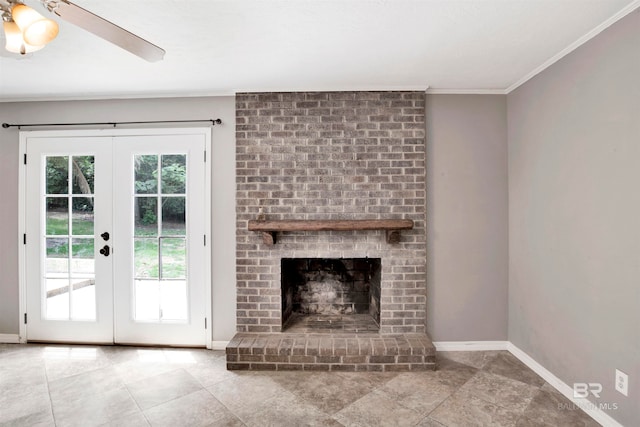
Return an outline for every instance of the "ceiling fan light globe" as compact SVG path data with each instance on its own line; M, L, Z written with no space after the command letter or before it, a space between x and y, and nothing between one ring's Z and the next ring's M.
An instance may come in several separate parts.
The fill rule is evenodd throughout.
M41 21L36 22L29 26L23 33L24 40L33 45L44 45L55 39L59 31L58 24L54 21L46 19Z
M53 40L57 35L59 30L58 25L55 21L46 18L33 9L23 4L17 4L12 9L12 16L14 21L20 29L25 42L33 46L43 46Z
M27 43L23 39L21 30L15 22L5 21L3 24L6 42L5 47L6 50L12 53L25 54L37 51L43 48L45 46L34 46Z

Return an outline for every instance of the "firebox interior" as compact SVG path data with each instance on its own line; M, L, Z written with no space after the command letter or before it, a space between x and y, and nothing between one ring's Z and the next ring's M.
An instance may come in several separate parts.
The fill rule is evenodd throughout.
M380 316L381 281L381 258L282 258L281 264L282 330L301 332L374 332L379 330Z

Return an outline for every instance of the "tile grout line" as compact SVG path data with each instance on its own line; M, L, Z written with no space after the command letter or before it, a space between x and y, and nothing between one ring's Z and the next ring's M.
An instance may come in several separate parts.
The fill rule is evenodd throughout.
M151 423L137 401L133 395L132 395L128 384L126 384L123 380L123 385L128 394L131 398L142 415L148 425L151 426Z
M246 422L239 416L220 400L206 387L203 386L203 389L212 396L215 400L221 404L223 408L224 408L237 419L245 426L248 426ZM215 384L215 385L223 383L231 380L231 378L228 379L224 380L223 380Z
M449 396L444 399L435 407L430 411L427 414L423 420L430 417L431 413L435 412L435 411L447 401L466 384L473 378L475 377L480 370L478 368L478 371L473 374L469 379L455 389ZM442 426L448 427L448 425L444 424L443 423L439 421L434 419L434 421L439 422L437 423L444 425ZM469 366L472 367L472 366L464 364L465 366Z
M53 403L51 396L51 393L49 385L49 380L47 371L46 366L46 361L42 356L41 359L45 375L45 382L47 389L47 394L49 397L49 404L54 425L58 426L57 425Z
M539 386L537 391L536 393L531 400L527 405L520 415L516 421L517 426L518 422L524 419L529 419L525 414L529 408L532 404L534 400L539 394L543 392L542 387L543 386Z
M480 372L484 372L489 374L496 375L502 378L513 381L536 388L536 392L533 398L528 402L527 406L523 409L522 413L517 416L516 420L516 424L521 419L525 418L525 413L531 404L533 400L541 391L541 386L537 386L527 383L523 381L519 380L496 373L485 371L485 367L495 359L498 357L498 353L484 363L481 368L479 368L477 373L464 384L457 389L459 390L474 377ZM503 406L498 403L489 402L481 397L471 393L468 393L478 399L484 402L498 407L504 409L508 410L510 409Z
M144 410L140 408L144 416L144 411L163 405L167 403L172 402L181 398L195 393L201 390L198 390L179 396L173 398L166 401L161 402L150 407ZM165 375L177 371L182 370L201 386L201 389L206 389L199 383L200 382L196 379L187 371L184 368L180 367L167 372L162 373L155 375L153 375L149 378L161 375ZM136 403L138 407L140 407L136 399L132 396L133 399ZM131 393L127 385L125 384L130 395ZM143 381L144 379L138 380ZM145 417L146 419L146 414Z
M474 378L479 372L483 371L484 367L492 360L498 356L494 355L490 360L485 361L481 368L475 368L474 366L466 364L461 362L456 362L462 364L471 368L477 369L477 371L466 381L455 389L448 397L444 399L435 407L430 411L427 414L421 421L425 419L430 417L431 413L434 412L448 400L466 384ZM445 424L444 424L439 421L434 419L434 421L446 427L449 427Z
M146 416L146 415L142 409L139 405L137 401L133 396L130 391L127 383L126 383L120 378L122 382L122 384L127 392L127 393L134 403L142 415L147 425L151 426L151 423ZM121 363L116 363L112 360L105 354L105 356L109 362L111 367L115 369L115 365L119 364ZM127 363L125 362L120 362L123 363Z

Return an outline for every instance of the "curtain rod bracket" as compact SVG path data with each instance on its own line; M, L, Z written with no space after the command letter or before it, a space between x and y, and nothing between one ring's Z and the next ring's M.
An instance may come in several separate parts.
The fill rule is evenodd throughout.
M219 118L215 119L191 120L170 120L148 121L115 122L102 122L80 123L43 123L21 124L2 123L2 128L7 129L13 127L20 129L23 127L44 127L67 126L112 126L115 128L119 125L157 124L182 123L193 123L210 122L211 126L220 125L222 124L222 120Z

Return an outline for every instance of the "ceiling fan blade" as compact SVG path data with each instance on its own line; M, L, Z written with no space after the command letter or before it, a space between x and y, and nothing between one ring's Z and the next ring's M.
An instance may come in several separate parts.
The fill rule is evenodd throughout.
M150 62L155 62L163 59L165 51L161 48L122 28L66 0L61 0L54 2L48 2L55 5L50 10L64 20L82 28Z

